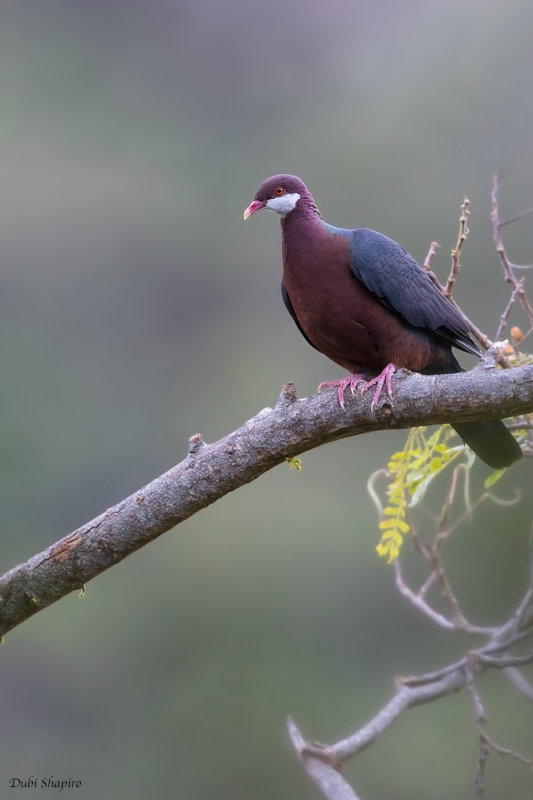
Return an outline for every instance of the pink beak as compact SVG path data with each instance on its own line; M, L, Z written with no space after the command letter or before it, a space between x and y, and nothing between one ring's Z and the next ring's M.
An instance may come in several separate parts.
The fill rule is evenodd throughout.
M246 209L243 216L245 221L250 217L256 212L263 208L265 204L261 201L255 199Z

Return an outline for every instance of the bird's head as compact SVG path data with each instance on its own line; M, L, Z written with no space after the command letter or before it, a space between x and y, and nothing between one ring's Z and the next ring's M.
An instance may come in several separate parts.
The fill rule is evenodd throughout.
M265 208L276 213L283 219L294 209L302 198L310 195L304 183L296 176L285 174L281 174L269 178L261 184L252 202L244 212L244 219L246 220L260 209Z

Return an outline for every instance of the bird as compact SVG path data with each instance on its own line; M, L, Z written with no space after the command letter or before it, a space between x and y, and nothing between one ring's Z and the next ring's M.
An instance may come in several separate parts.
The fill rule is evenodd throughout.
M281 222L283 267L281 291L284 304L300 332L310 345L350 373L345 378L320 384L319 389L336 386L340 405L344 408L346 391L360 387L363 392L375 386L372 407L376 404L384 387L392 399L391 377L398 368L429 375L463 372L451 347L480 357L481 352L472 339L465 318L433 282L427 273L401 245L381 233L368 228L347 229L333 226L325 222L306 184L296 175L280 174L264 180L244 213L245 220L264 208L277 214ZM452 424L457 433L484 462L496 470L507 467L522 456L521 447L500 419Z

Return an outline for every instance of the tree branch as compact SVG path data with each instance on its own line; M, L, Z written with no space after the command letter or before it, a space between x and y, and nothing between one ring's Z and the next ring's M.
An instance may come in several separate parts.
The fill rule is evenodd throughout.
M332 759L326 748L319 749L313 754L313 748L308 746L293 719L288 716L287 727L291 741L309 776L328 800L358 800L358 796L340 773L340 764L336 765L331 764ZM324 753L329 754L324 758Z
M340 800L349 796L340 772L344 763L365 749L393 725L398 718L411 708L446 696L467 687L473 700L477 723L480 746L476 784L477 797L481 798L483 794L485 764L490 750L509 756L531 767L533 762L510 748L503 748L490 737L486 729L486 715L474 681L488 669L493 668L504 670L533 662L533 650L519 656L510 655L507 651L517 642L531 634L531 609L533 601L533 589L530 583L511 617L498 628L493 629L486 644L474 650L469 651L457 661L435 672L396 679L397 689L394 695L378 712L373 718L354 733L336 743L327 745L317 742L307 743L292 720L288 721L290 735L294 746L304 763L308 773L328 800ZM332 778L333 771L338 773L339 782L335 784ZM319 767L320 761L329 768Z
M0 579L0 636L70 592L79 589L87 582L198 511L291 457L335 440L376 430L511 416L533 412L533 366L504 370L496 369L494 352L490 351L472 371L451 375L425 376L402 372L394 381L394 402L384 398L377 409L371 411L369 399L356 393L344 412L338 405L335 391L297 400L293 384L285 386L275 407L264 409L238 429L215 443L206 445L199 433L190 438L188 457L160 477L43 551L5 573Z

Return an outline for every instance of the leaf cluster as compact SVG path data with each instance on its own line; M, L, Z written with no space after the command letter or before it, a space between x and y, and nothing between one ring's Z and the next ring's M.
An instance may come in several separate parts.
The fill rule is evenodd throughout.
M387 466L388 485L386 489L387 504L381 512L382 519L379 524L381 537L376 549L379 555L387 558L388 564L398 557L405 535L411 530L406 510L419 504L423 498L430 484L445 468L462 454L467 452L467 463L472 464L475 458L471 450L460 445L450 444L450 440L457 437L454 430L445 423L429 435L426 427L418 427L410 430L404 449L393 454Z

